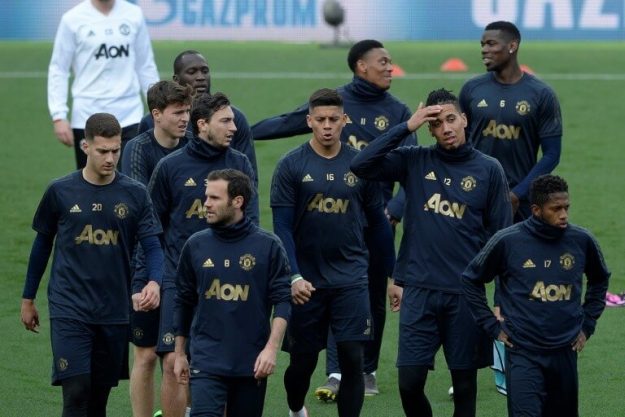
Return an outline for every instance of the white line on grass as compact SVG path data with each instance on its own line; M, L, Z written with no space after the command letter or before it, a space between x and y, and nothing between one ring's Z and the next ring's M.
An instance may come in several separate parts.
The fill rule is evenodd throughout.
M304 79L312 80L333 79L343 80L348 78L352 75L348 73L306 72L214 72L212 75L217 79ZM621 81L625 80L625 73L602 74L598 73L543 74L537 73L538 77L545 80L566 81ZM478 73L423 73L419 74L407 74L396 79L421 80L429 80L446 79L463 80L478 75ZM0 73L0 79L43 79L47 78L47 73L40 71L6 71ZM167 79L171 74L160 74L163 79Z

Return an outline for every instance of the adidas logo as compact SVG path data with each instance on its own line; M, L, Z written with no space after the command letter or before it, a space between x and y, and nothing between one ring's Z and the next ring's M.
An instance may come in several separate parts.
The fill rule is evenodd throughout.
M205 268L209 268L214 267L214 264L210 258L208 258L203 264L202 266Z
M431 171L424 177L425 179L430 180L436 181L437 179L435 173L432 171Z
M482 99L477 105L478 108L487 107L488 107L488 105L486 101L484 100L486 99Z
M69 212L72 213L81 213L82 211L78 205L76 203L70 210Z
M302 182L313 182L314 180L311 176L310 174L306 174L302 180Z
M193 178L189 178L184 184L185 187L193 187L197 185Z
M93 30L90 30L88 34L88 37L92 37L96 35L95 34Z
M527 259L523 264L523 268L535 268L536 266L531 259Z

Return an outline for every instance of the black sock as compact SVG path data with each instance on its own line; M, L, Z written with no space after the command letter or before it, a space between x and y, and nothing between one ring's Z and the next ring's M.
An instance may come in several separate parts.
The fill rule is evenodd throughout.
M316 367L318 358L318 353L302 354L292 354L290 356L290 363L284 375L284 383L287 394L287 403L291 411L300 411L304 405L304 401L310 385L310 379Z
M106 417L106 408L111 387L107 386L98 386L92 384L91 393L88 410L88 417Z

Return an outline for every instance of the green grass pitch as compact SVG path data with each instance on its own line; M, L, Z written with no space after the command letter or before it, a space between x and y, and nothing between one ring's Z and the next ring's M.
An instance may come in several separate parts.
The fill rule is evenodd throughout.
M41 315L41 334L35 335L25 331L19 322L19 305L30 246L34 235L29 225L47 182L70 171L74 164L72 151L59 144L53 134L46 103L46 72L51 50L51 43L0 42L0 120L2 144L0 154L0 218L2 222L0 245L0 326L5 341L0 344L0 415L10 417L60 415L61 389L48 385L51 367L46 297L47 275L42 284L37 302ZM623 187L625 144L622 133L625 80L625 48L623 43L553 43L523 42L519 58L553 87L560 98L564 121L563 153L557 172L569 181L572 201L571 220L592 230L601 244L613 275L609 290L616 293L625 290L625 263ZM163 78L170 78L173 58L183 49L198 49L207 57L212 70L212 91L222 91L230 96L234 104L245 112L250 123L294 108L305 101L314 89L342 85L350 79L345 49L321 48L314 44L298 44L223 42L156 42L154 46L158 66ZM406 71L407 77L395 79L391 91L413 109L433 88L446 87L458 92L466 78L483 71L480 61L479 42L470 43L400 42L386 44L395 62ZM579 357L580 381L580 415L585 416L614 416L622 414L622 396L625 383L622 365L625 361L623 321L625 310L608 309L600 321L596 333ZM403 416L397 390L395 361L397 333L397 315L389 313L378 375L381 395L365 399L362 417ZM273 167L280 156L307 138L256 142L260 174L260 194L262 225L271 228L268 192ZM443 357L438 356L436 372L431 372L426 389L436 416L452 415L453 406L446 393L450 383ZM478 415L485 417L506 415L505 399L495 391L491 370L479 372ZM282 376L288 356L280 354L280 368L270 380L265 409L267 417L285 416L287 411ZM111 393L109 415L114 417L131 415L126 381ZM438 70L442 62L449 57L460 57L469 67L469 73L444 74ZM306 400L311 415L315 417L336 416L336 406L317 402L311 394ZM311 383L311 389L323 382L323 359ZM420 143L433 143L423 128L420 132Z

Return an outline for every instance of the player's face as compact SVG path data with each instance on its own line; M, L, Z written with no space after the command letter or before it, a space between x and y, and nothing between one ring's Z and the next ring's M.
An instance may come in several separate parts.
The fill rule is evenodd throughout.
M227 192L228 182L220 179L221 180L208 181L205 194L206 198L204 205L206 219L209 224L216 225L228 225L234 223L236 218L236 212L237 208L240 208L239 202L235 196L235 199L230 199Z
M510 52L511 49L516 49L516 42L507 42L503 34L500 30L488 30L483 33L481 40L481 45L482 61L485 66L487 71L494 71L498 72L508 65L511 59L512 55Z
M121 141L121 135L107 138L99 136L95 136L92 141L84 140L82 146L84 151L87 156L87 160L85 168L90 172L101 179L104 179L114 174L120 157Z
M211 145L218 148L227 148L232 141L237 129L234 123L234 114L230 106L226 106L214 113L210 120L200 119L198 122L199 136Z
M547 202L541 206L535 205L531 205L533 215L549 225L561 228L566 228L568 225L568 212L570 205L569 200L569 196L567 192L557 192L549 195L549 198Z
M386 90L390 88L392 80L392 61L390 55L386 49L382 48L376 48L367 52L357 63L359 75L366 80L380 88Z
M160 110L156 109L152 112L156 128L161 130L168 136L172 138L180 138L185 135L187 126L190 118L190 104L175 103L169 105L161 112Z
M210 91L210 72L209 67L204 57L198 54L189 54L182 57L181 62L181 71L173 76L174 81L175 81L182 85L191 85L194 89L196 94Z
M435 121L429 122L429 129L432 135L436 140L438 145L447 150L452 150L458 148L466 142L465 133L465 128L467 125L467 120L464 114L459 111L453 104L443 104L441 112L437 116Z
M314 148L329 150L340 146L340 138L341 132L346 122L346 118L342 107L334 106L318 106L313 108L307 116L307 124L312 129L313 137L311 143Z

